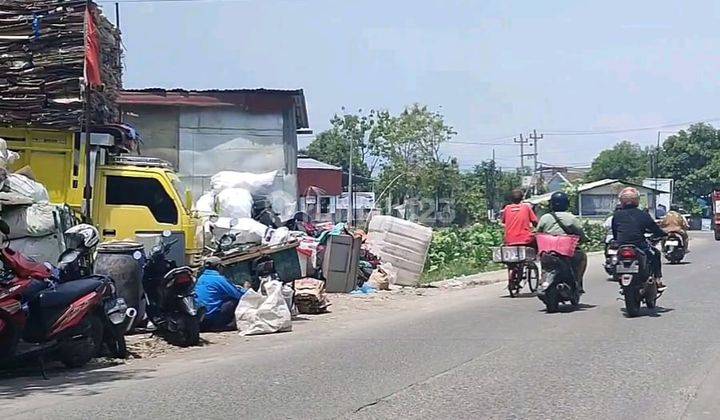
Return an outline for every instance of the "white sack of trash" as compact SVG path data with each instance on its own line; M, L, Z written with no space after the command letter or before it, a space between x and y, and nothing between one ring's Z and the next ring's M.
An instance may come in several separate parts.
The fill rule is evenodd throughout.
M271 281L264 284L267 295L263 295L251 289L246 292L241 298L235 312L237 328L241 335L245 336L288 331L292 331L292 318L291 311L282 293L283 285L278 281Z
M274 171L258 174L246 172L221 171L211 177L211 186L214 191L219 192L228 189L240 188L245 190L252 194L266 193L270 192L276 177L278 171Z
M27 237L40 237L50 235L56 232L55 215L55 207L47 203L40 203L27 206L8 206L3 208L0 215L10 228L9 239L15 239Z

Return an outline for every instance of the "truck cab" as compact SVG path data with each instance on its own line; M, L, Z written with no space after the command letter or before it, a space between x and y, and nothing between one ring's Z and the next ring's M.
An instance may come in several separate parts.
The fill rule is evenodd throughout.
M190 210L191 203L188 199L179 178L169 163L158 159L136 156L126 153L117 153L119 149L110 135L92 133L91 138L91 178L92 182L91 221L100 231L102 241L131 240L149 245L166 230L179 241L169 256L179 263L198 265L202 248L199 217ZM86 178L85 149L80 133L67 131L0 128L0 136L6 140L9 149L19 153L21 158L10 166L12 171L29 166L37 181L46 185L52 204L67 205L81 215L84 208L83 192Z

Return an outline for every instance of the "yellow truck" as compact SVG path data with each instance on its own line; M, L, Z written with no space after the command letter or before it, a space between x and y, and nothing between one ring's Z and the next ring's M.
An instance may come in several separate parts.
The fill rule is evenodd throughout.
M191 209L191 200L170 164L158 159L114 153L114 137L109 134L94 133L90 136L92 148L90 173L92 182L91 221L100 231L101 240L133 240L147 243L149 239L169 230L183 245L172 251L171 256L177 261L192 265L198 265L202 248L201 220ZM20 159L12 165L11 170L17 170L25 166L29 166L37 181L46 185L52 204L66 204L79 214L84 210L83 192L86 184L85 145L82 134L70 131L15 128L0 128L0 137L5 139L9 149L20 154Z

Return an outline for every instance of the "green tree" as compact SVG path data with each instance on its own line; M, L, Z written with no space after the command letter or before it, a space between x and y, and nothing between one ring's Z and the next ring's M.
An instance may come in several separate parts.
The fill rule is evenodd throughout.
M386 111L377 114L376 127L369 141L369 146L382 160L382 172L380 176L379 190L388 190L395 203L403 203L410 198L425 202L433 202L452 200L460 185L460 174L456 163L451 159L443 156L440 151L440 146L456 134L452 128L445 123L443 115L430 110L425 106L416 104L406 108L400 115L395 116Z
M375 124L376 112L372 110L365 114L360 109L357 114L347 113L336 115L330 120L331 128L320 133L309 145L307 149L308 156L326 163L342 167L346 172L349 168L350 156L350 142L353 142L353 172L359 175L368 177L372 174L379 162L379 158L375 152L373 135Z
M720 132L709 124L700 123L667 138L663 145L658 159L660 176L675 179L674 191L676 200L689 208L696 207L696 199L711 193L713 189L720 181Z
M596 157L587 176L588 181L594 181L608 178L614 179L639 181L649 175L649 151L643 148L639 145L628 141L624 141L617 144L611 149L604 150Z

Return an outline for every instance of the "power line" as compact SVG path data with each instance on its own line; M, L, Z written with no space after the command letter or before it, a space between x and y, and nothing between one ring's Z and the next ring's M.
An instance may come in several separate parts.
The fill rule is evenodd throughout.
M653 126L617 129L597 130L545 130L545 134L557 136L572 136L593 135L614 134L630 132L634 132L654 130L665 128L670 128L680 126L690 125L696 123L703 123L720 121L720 118L710 118L712 119L697 120L678 123L670 123Z

